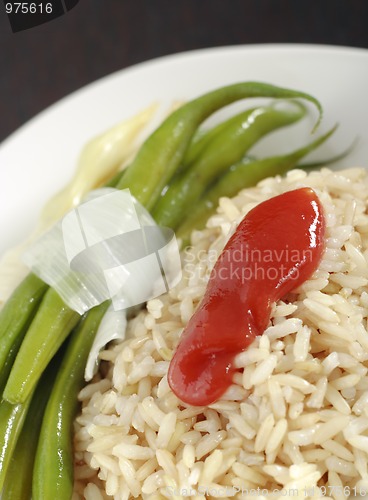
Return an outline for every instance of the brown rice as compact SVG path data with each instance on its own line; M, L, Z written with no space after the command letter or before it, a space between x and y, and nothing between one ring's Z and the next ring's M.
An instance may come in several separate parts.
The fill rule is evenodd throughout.
M233 199L221 198L218 213L209 219L206 230L192 234L193 247L183 254L183 278L180 284L166 295L153 300L128 324L129 340L111 345L101 353L101 374L79 394L84 408L76 421L75 436L76 478L74 498L99 499L181 499L273 497L331 498L340 499L368 491L368 330L368 217L367 213L368 175L364 169L357 168L336 172L325 169L307 174L299 170L290 171L285 178L268 178L256 187L244 190ZM309 281L274 306L270 326L235 362L241 371L234 377L234 383L221 400L207 407L190 407L180 402L169 388L166 377L170 357L186 324L204 292L209 273L231 233L244 215L259 202L286 191L307 185L316 190L325 208L327 227L326 251L322 263Z

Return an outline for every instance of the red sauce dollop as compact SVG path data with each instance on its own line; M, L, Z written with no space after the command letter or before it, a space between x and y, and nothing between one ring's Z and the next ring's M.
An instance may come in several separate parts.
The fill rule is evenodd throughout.
M299 286L310 277L317 267L323 254L325 225L322 207L316 194L311 188L301 188L272 198L258 205L247 214L230 239L212 270L205 295L185 329L170 364L168 375L169 385L178 398L188 404L200 406L208 405L219 399L231 384L234 372L233 361L236 355L247 348L257 336L262 334L269 324L272 304Z

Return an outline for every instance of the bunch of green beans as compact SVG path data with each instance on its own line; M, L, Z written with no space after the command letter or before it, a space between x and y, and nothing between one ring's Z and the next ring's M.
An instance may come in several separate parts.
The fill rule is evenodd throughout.
M0 407L0 490L6 500L24 499L45 500L51 499L66 500L71 499L73 487L73 466L72 423L78 408L77 395L84 383L83 375L86 362L95 334L109 304L105 303L92 309L82 317L63 303L57 293L32 274L20 285L0 313L0 388L3 392ZM127 188L154 216L158 224L178 229L186 237L192 228L201 226L210 206L212 210L219 197L233 194L240 189L264 177L284 172L327 138L326 134L303 149L289 155L258 161L251 166L242 160L250 147L264 135L282 126L290 125L306 115L306 108L296 101L286 109L270 106L252 109L235 116L197 138L195 134L202 122L217 110L235 101L250 97L267 97L287 99L301 98L316 105L321 119L321 106L315 98L305 93L256 82L245 82L221 88L191 101L172 113L146 141L129 167L109 184L121 189ZM26 478L26 488L14 487L20 476Z
M177 237L181 239L184 245L189 244L190 233L194 230L203 228L207 220L215 211L219 199L224 196L229 197L235 196L240 190L257 184L258 182L266 177L281 175L297 165L302 158L315 149L329 138L337 128L333 128L309 144L290 153L261 159L251 159L247 157L234 164L224 172L222 176L215 180L204 193L203 197L197 199L194 207L176 231ZM310 164L310 167L320 166L320 162L314 164Z

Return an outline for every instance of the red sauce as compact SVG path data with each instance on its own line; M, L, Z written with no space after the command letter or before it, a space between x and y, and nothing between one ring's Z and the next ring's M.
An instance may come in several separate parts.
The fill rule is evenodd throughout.
M241 222L224 249L212 271L204 297L185 329L169 367L168 378L171 389L185 403L198 406L207 405L219 399L231 384L234 372L233 361L236 355L247 348L257 336L262 334L269 323L272 304L300 285L310 277L319 264L324 248L324 218L320 200L311 188L302 188L279 195L260 204L250 211Z

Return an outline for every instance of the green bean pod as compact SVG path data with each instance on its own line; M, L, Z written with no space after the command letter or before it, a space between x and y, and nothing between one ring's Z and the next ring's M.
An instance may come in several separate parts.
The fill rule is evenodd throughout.
M72 438L73 422L79 406L77 396L84 384L84 371L89 353L100 322L106 311L109 303L105 302L89 311L82 319L80 323L73 333L66 351L47 405L43 421L37 450L33 475L33 484L32 491L34 500L55 499L70 499L73 491L73 457Z
M231 127L235 123L239 123L239 116L245 113L242 112L223 121L213 127L206 130L199 129L195 134L192 139L183 158L182 162L186 167L191 165L199 156L208 145L210 143L216 140L216 137L225 131L226 128ZM249 110L245 112L246 114Z
M305 115L306 109L299 102L290 101L285 109L274 104L270 106L255 108L236 116L227 127L221 129L205 147L191 166L183 172L179 178L174 179L170 186L160 199L154 208L152 214L155 219L160 218L163 225L167 225L166 220L171 219L175 230L183 213L189 213L195 205L209 184L226 169L236 162L240 161L250 147L265 135L281 127L290 125L301 119Z
M218 202L221 197L230 197L234 196L242 189L256 185L260 181L265 178L283 174L295 167L299 161L326 141L335 131L336 126L309 144L290 153L256 160L245 159L231 166L229 170L222 175L207 191L176 231L176 236L181 239L183 246L188 246L191 232L195 229L199 230L205 227L207 219L215 212ZM321 162L317 164L321 167ZM341 154L337 157L341 158Z
M30 398L23 404L12 405L6 401L2 400L0 404L0 492L2 491L7 471L19 436L30 404L31 398Z
M29 274L15 290L0 312L0 394L5 386L6 380L20 344L35 312L43 296L47 289L47 285L34 274Z
M2 492L2 497L7 500L29 500L31 497L34 460L38 443L40 430L45 408L52 389L55 378L59 365L59 359L54 358L52 364L44 374L37 387L31 399L22 429L13 452L6 471L5 480Z
M308 94L259 82L244 82L227 86L210 92L187 103L171 114L145 142L130 166L126 170L117 187L121 189L129 188L134 196L149 210L156 204L163 190L173 176L180 164L195 132L201 123L212 114L219 109L238 100L254 97L289 98L301 98L313 103L317 108L320 115L317 125L322 117L322 109L318 100Z
M21 345L12 368L3 394L3 398L10 403L15 404L20 403L24 403L30 395L46 367L59 348L80 319L80 315L65 305L60 297L53 289L49 289L46 293Z

